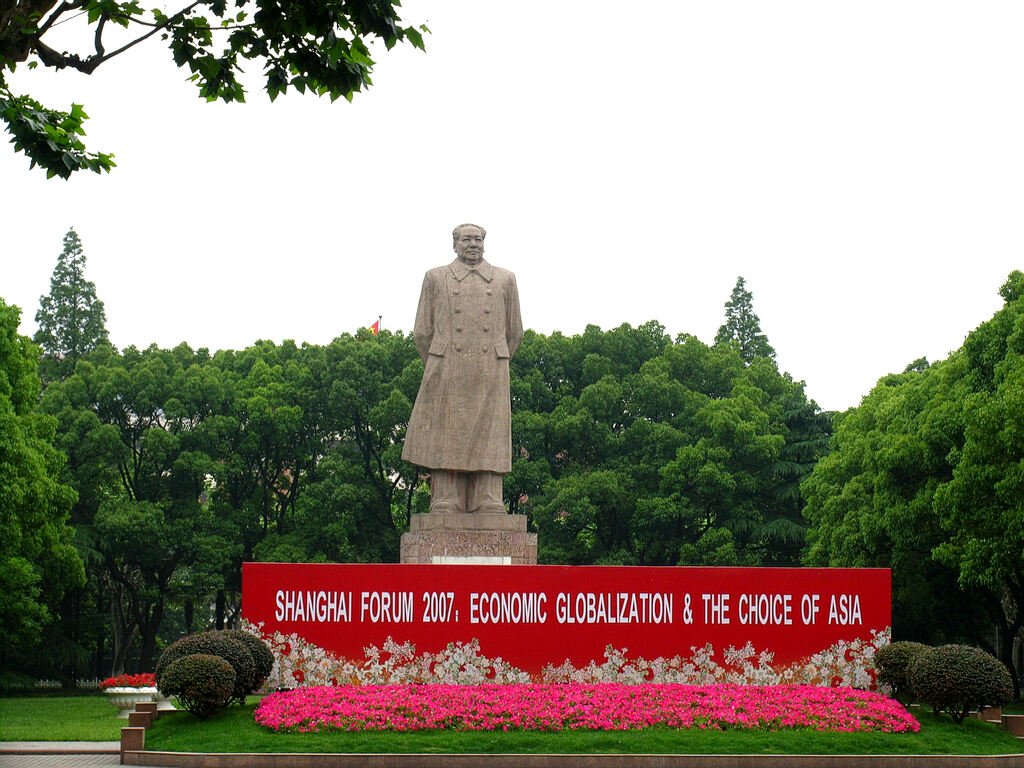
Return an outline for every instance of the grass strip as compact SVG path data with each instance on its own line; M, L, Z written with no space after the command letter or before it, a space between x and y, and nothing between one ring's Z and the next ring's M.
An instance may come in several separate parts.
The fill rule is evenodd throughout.
M106 696L94 694L89 696L53 697L0 698L0 741L115 741L120 739L120 728L127 725L127 720L117 718L118 709L109 702Z
M204 722L183 711L162 717L147 731L146 749L195 752L432 753L623 753L742 754L998 754L1022 752L1022 743L996 726L971 719L958 727L947 717L936 717L929 712L920 715L921 732L907 734L822 732L810 730L764 731L760 730L676 730L661 728L628 731L498 732L469 731L369 732L329 731L305 734L275 733L256 725L253 717L254 701L243 707L232 707Z

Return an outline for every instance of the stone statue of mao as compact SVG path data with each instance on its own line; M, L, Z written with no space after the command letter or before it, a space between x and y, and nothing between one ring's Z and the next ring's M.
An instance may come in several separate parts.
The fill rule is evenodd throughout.
M425 369L409 422L402 458L430 470L431 513L506 513L502 498L502 476L511 470L510 360L522 342L523 330L516 280L513 272L493 266L483 258L486 231L481 227L465 223L453 231L455 261L428 271L424 278L414 326L414 339Z

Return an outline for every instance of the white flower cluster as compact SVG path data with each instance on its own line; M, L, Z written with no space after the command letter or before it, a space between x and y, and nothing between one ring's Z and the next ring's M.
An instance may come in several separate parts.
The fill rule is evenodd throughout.
M795 664L774 665L774 654L766 650L758 652L750 642L739 648L730 646L721 652L722 663L717 662L713 645L691 646L689 657L656 658L628 657L628 650L606 646L604 663L591 662L578 669L568 658L560 665L547 664L537 680L499 657L491 659L481 654L479 641L449 643L440 653L418 653L411 642L398 643L389 636L380 649L374 645L364 648L364 659L356 660L339 657L294 634L263 634L262 626L243 622L243 629L267 641L274 653L276 663L268 684L282 688L317 685L470 684L559 683L617 683L621 684L668 683L699 685L723 684L754 685L801 684L877 689L872 660L877 649L891 642L891 628L871 631L871 640L841 641Z
M389 636L380 648L374 645L364 648L364 660L352 660L332 654L296 634L274 633L268 636L262 633L261 626L243 622L243 628L266 641L275 655L275 666L270 678L280 688L319 685L387 685L416 683L429 684L510 684L531 682L530 675L498 657L490 659L481 655L479 641L449 643L442 652L417 654L412 642L398 643Z
M567 658L560 666L548 665L543 670L542 681L546 683L671 683L697 685L723 684L754 685L802 684L878 689L872 662L876 649L891 642L891 628L871 630L871 640L842 641L795 664L774 665L774 654L768 651L757 651L750 641L740 648L729 646L722 653L722 662L715 661L715 650L710 643L702 647L691 646L689 656L660 657L650 660L640 657L628 658L626 649L605 648L605 663L598 664L592 660L586 667L576 668Z
M644 683L706 685L722 683L753 684L775 684L779 675L771 667L772 654L767 652L756 655L753 646L749 643L739 650L731 646L723 652L725 665L716 663L714 647L709 643L702 647L691 646L689 656L659 657L649 660L642 657L627 658L628 649L616 649L610 645L605 648L605 662L598 664L592 660L586 667L576 668L568 659L558 666L549 665L543 670L542 679L544 683L578 683L582 684L607 683L639 684Z

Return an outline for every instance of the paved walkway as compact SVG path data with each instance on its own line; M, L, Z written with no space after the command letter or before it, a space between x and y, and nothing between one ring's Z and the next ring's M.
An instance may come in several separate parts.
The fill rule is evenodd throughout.
M8 742L0 742L0 768L93 768L101 766L119 766L119 742Z

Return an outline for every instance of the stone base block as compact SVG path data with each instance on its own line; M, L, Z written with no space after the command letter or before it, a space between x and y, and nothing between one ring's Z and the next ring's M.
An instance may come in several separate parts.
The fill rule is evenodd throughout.
M986 707L979 712L979 719L988 722L1001 722L1002 712L1001 707Z
M1024 738L1024 715L1012 714L1002 714L1001 718L1003 728L1019 738Z
M128 751L140 751L145 749L145 733L146 729L143 727L121 727L120 754L120 763L125 765L125 753Z
M526 532L526 517L522 515L489 515L446 513L432 513L411 516L410 531L401 536L401 563L419 564L441 563L537 565L537 534Z
M138 727L147 728L151 725L156 713L145 711L135 711L129 713L128 724L129 722L129 727Z
M494 531L527 533L527 520L526 515L459 513L434 513L412 515L410 521L410 532L437 531L441 530L454 531Z

